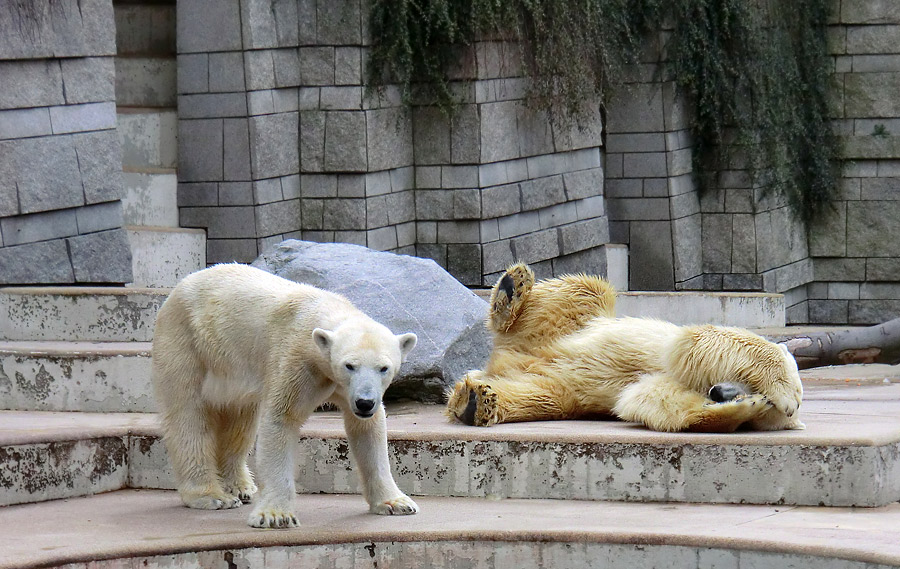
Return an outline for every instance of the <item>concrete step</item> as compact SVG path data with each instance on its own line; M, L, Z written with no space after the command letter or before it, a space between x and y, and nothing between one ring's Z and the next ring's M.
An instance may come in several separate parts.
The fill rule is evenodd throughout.
M169 289L151 288L75 287L0 287L0 340L17 341L150 342L157 311L169 293Z
M174 108L160 109L156 108L118 107L117 128L122 146L123 168L127 171L131 169L156 168L174 169L177 165L177 114Z
M749 505L649 504L543 500L491 500L472 498L416 498L421 511L413 516L379 516L367 514L364 502L357 496L307 495L296 498L300 528L278 531L254 530L245 525L249 507L218 511L184 509L175 492L126 490L89 497L0 509L0 522L5 538L0 543L0 569L23 569L64 566L68 569L119 569L135 567L182 569L225 567L332 569L339 567L380 567L390 569L508 569L585 568L632 569L636 567L660 568L883 569L900 566L900 504L875 509L774 507Z
M511 424L482 429L447 422L438 406L395 404L389 405L388 434L392 468L399 486L410 494L436 496L586 500L879 507L900 500L900 381L888 384L808 384L803 409L806 431L731 434L657 433L629 423L613 421L566 421ZM0 506L45 500L121 488L171 489L175 485L163 445L159 438L155 415L1 411L0 416ZM297 485L301 493L343 494L359 492L349 456L340 416L337 412L315 413L299 433Z
M160 227L126 226L132 253L133 285L137 287L174 287L178 282L189 274L206 266L206 232L202 229Z
M154 55L118 55L115 59L116 85L116 102L118 106L143 107L174 107L177 103L176 87L177 73L175 54L158 56Z
M177 204L177 176L174 169L147 169L123 172L125 195L122 201L123 207L123 217L125 225L168 227L173 228L179 227L179 214Z
M156 410L150 383L150 342L27 342L0 342L0 408L11 410L102 412L151 412Z

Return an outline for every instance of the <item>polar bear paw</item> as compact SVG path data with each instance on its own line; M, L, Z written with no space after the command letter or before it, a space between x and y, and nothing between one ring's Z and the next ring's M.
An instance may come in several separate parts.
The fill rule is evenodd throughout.
M271 507L255 509L248 519L248 525L257 528L286 529L295 528L299 526L299 522L296 516L292 512Z
M258 490L257 486L251 481L247 481L243 482L236 482L224 485L226 493L236 496L243 503L250 503L252 499L253 495L255 495Z
M240 507L243 503L241 499L235 495L224 493L219 494L213 494L193 495L189 494L183 495L182 500L187 507L195 509L213 510L230 509Z
M412 499L405 495L399 495L401 496L375 504L370 507L370 512L379 515L411 515L419 512L419 507Z
M491 323L495 331L506 331L511 327L521 307L523 299L534 286L535 280L533 271L524 262L510 266L494 286L491 297Z
M454 388L449 397L447 413L466 425L484 427L493 425L499 422L499 414L498 397L490 385L472 380L468 373Z

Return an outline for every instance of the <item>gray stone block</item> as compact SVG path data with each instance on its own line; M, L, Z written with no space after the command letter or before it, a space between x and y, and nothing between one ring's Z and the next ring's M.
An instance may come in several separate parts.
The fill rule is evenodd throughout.
M517 258L512 250L511 244L511 240L503 240L482 244L482 270L486 273L491 273L505 270L509 266L516 262Z
M415 168L411 166L407 166L390 170L391 188L391 192L397 192L415 189Z
M433 221L417 221L416 226L416 238L418 243L436 243L437 237L437 223Z
M665 221L633 221L630 225L629 264L629 290L674 290L674 274L673 251L671 222Z
M390 171L381 171L379 172L371 172L365 175L365 195L368 196L383 195L392 191L392 183Z
M115 58L115 100L119 106L138 107L172 107L176 106L177 76L176 61L170 58L145 56L145 57L124 57Z
M272 178L270 179L260 180L252 182L252 199L251 203L246 205L261 204L265 204L277 201L281 201L283 197L280 178Z
M900 43L900 26L894 25L886 26L852 26L847 28L847 52L854 54L876 54L895 53L897 47Z
M247 90L256 90L273 89L276 85L274 62L272 56L273 50L260 50L258 51L247 51L243 52L245 82Z
M335 231L333 240L328 242L344 243L355 244L355 245L366 246L367 240L367 235L365 231Z
M605 218L598 218L570 224L558 228L560 254L565 255L599 246L609 242L609 232L608 223Z
M301 215L302 213L301 223L305 240L306 230L322 230L324 226L324 202L328 200L314 199L301 199Z
M754 273L758 270L756 260L757 254L756 224L753 215L733 215L732 220L732 242L731 271L737 273Z
M273 50L272 55L274 67L275 79L275 87L295 87L301 85L300 65L298 49L293 48L283 49Z
M326 113L317 111L300 112L300 148L301 172L320 172L324 170L325 135Z
M563 177L566 197L570 200L575 200L604 195L604 178L602 168L594 168L564 174Z
M240 4L240 15L243 33L242 37L245 48L249 49L272 48L279 46L278 41L276 25L275 3L270 0L243 0ZM288 2L279 2L280 5Z
M853 0L842 3L840 7L840 22L846 24L894 24L900 21L900 5L890 1L880 0L876 1L862 0Z
M65 238L17 246L7 246L0 248L0 284L9 285L39 284L44 285L73 283L75 279L67 248Z
M603 145L603 124L599 105L593 102L586 102L580 110L585 114L570 125L560 124L554 125L554 138L556 151L565 151L597 147Z
M257 236L261 237L297 231L301 229L301 203L299 199L281 201L260 205L255 208L256 228Z
M362 108L363 88L358 86L345 86L343 87L322 87L320 91L320 108L324 110L358 110Z
M324 170L334 172L365 172L367 168L366 117L364 112L347 111L326 112L325 131Z
M218 205L230 206L253 205L253 185L249 182L223 182L218 184ZM207 204L197 204L201 206Z
M898 195L898 188L900 188L900 179L893 177L864 178L860 180L861 200L896 200ZM886 169L879 165L879 170ZM879 172L880 177L886 175Z
M205 53L199 53L197 54L179 54L177 57L177 93L181 94L204 93L209 91L209 54ZM243 70L241 70L241 76L243 80Z
M317 7L316 9L317 0L297 0L298 12L298 41L300 45L315 45L317 42L316 32L317 22Z
M441 187L450 189L459 188L474 188L478 186L479 180L478 166L442 166Z
M553 134L548 113L543 111L535 111L523 105L518 105L517 110L517 131L521 156L532 156L544 154L554 153Z
M115 25L112 3L104 0L63 0L55 2L30 2L24 19L19 4L11 2L0 2L0 59L27 59L43 57L72 57L88 55L115 55Z
M55 106L50 108L50 117L53 133L58 134L109 129L114 129L116 125L116 107L114 102L105 102L103 103L90 103L78 105Z
M892 299L896 300L900 299L900 284L896 283L863 283L859 285L847 283L848 286L857 286L859 293L857 298L868 300L888 300ZM837 285L837 283L829 284L829 287Z
M214 239L257 238L253 206L220 207L180 207L180 227L197 227L206 228L208 238Z
M607 198L640 198L643 194L643 180L636 178L624 178L622 179L611 179L606 181L605 191Z
M253 177L257 179L289 175L299 173L298 119L298 113L280 113L276 114L253 117L249 118L250 132L250 148L251 168Z
M329 198L338 196L338 180L337 176L328 174L322 175L303 175L300 179L302 197L307 198ZM363 197L361 196L351 196L354 197Z
M655 220L668 220L670 217L669 204L669 200L665 198L646 198L624 199L613 199L611 198L606 201L610 219L618 221L640 220L644 221Z
M116 42L116 49L119 55L172 54L177 53L176 34L176 8L174 3L168 4L126 4L115 2L114 7Z
M367 229L379 228L388 225L388 210L386 202L386 196L391 194L373 197L366 200L366 225Z
M335 50L335 85L361 85L363 82L361 67L362 53L361 49L357 47L337 47Z
M244 56L241 51L235 52L210 53L208 57L208 90L213 93L232 92L243 92L245 88L244 65Z
M112 101L116 100L116 69L113 57L87 57L83 58L59 59L61 69L66 103L71 104Z
M5 140L48 135L52 132L49 111L46 107L29 109L0 110L0 140Z
M670 197L670 212L672 220L700 213L700 207L699 196L695 193L689 193ZM645 181L645 189L646 187L646 179Z
M900 280L900 258L868 258L866 261L866 280L871 281L896 281Z
M481 219L481 195L479 189L458 189L452 191L453 197L453 218L458 220L467 219Z
M244 117L248 116L247 107L247 96L243 93L211 93L207 94L178 95L178 111L180 119L193 119L235 117Z
M480 285L482 281L482 272L481 268L482 256L482 250L481 245L473 244L451 244L447 246L447 270L458 280L463 284L469 286Z
M702 271L702 222L700 214L671 221L672 223L673 258L675 279L676 283L684 283L701 275Z
M362 43L361 26L360 0L347 0L340 2L317 2L317 39L319 44L326 45L358 45Z
M250 147L248 118L223 120L223 176L225 181L247 181L251 179Z
M849 310L849 301L845 300L808 300L808 315L810 324L844 324L848 322Z
M415 243L416 231L415 222L407 222L396 226L398 247L402 249L411 248L407 251L400 251L401 254L415 255Z
M23 139L0 142L0 186L18 188L18 211L24 214L84 205L84 194L73 136L48 137Z
M605 156L605 161L604 172L607 179L623 178L623 165L624 155L616 153L607 153Z
M235 51L242 49L242 36L239 0L182 0L177 3L177 47L179 53Z
M484 243L492 241L496 241L500 239L499 228L499 223L497 219L489 219L487 220L482 220L480 224L481 242Z
M368 230L366 234L367 247L376 251L390 251L398 248L398 242L396 232L396 228L391 226Z
M555 258L561 254L558 236L556 228L525 235L512 239L512 249L517 259L526 263L534 263Z
M607 107L607 134L661 132L665 130L662 99L661 83L646 83L644 84L629 84L613 88Z
M507 101L506 102L488 103L481 105L480 144L481 152L480 161L484 163L519 158L520 154L516 132L517 102Z
M207 262L211 264L216 263L226 263L230 262L249 263L253 261L258 255L257 244L255 239L209 239L207 242Z
M667 153L659 152L661 153L632 153L624 154L623 159L623 176L629 178L647 178L666 177L668 172L666 163Z
M866 259L862 258L818 258L814 260L814 277L816 281L835 281L839 282L864 281L866 277Z
M179 180L187 182L202 181L219 181L223 179L223 119L198 119L190 120L180 119L178 123L178 139L179 143L178 160L178 174Z
M889 235L897 235L900 228L900 201L862 201L862 202L847 202L847 227L853 230L847 232L847 255L853 257L890 257L897 256L898 252L895 242L891 239L884 239Z
M451 161L451 133L450 122L447 116L435 107L417 107L413 112L413 126L415 145L414 152L417 165L446 164Z
M437 225L437 239L438 243L480 243L480 223L477 221L460 221L452 220L450 221L439 221Z
M560 226L578 221L577 207L575 202L569 202L542 209L538 212L541 229Z
M757 270L761 272L797 261L808 256L807 233L802 224L797 221L786 206L772 211L762 213L755 215L757 243Z
M558 153L526 158L527 172L527 177L534 179L559 174L569 171L569 167L568 154Z
M413 164L412 124L410 114L406 109L399 107L366 111L366 129L368 140L368 169L374 171L409 166Z
M602 195L573 202L576 208L577 219L582 220L606 215L604 197Z
M524 212L509 216L498 218L499 235L501 239L539 231L541 227L540 222L540 214L535 211Z
M304 87L298 89L298 108L301 110L319 110L320 89L315 87Z
M77 233L84 234L121 228L123 225L123 218L122 201L113 201L85 206L74 210L77 227ZM72 210L62 210L65 211L74 211Z
M563 182L563 177L559 175L535 179L529 182L524 182L520 184L522 204L522 210L534 210L564 202L566 198Z
M300 71L301 84L308 86L327 86L335 84L335 53L333 47L307 47L299 49Z
M386 196L386 202L388 221L391 225L402 224L406 224L416 220L415 209L415 192L411 190L407 191L393 193ZM402 245L410 243L405 243L400 239L400 235L398 232L398 244Z
M295 199L301 197L301 184L299 175L293 175L289 176L281 177L282 191L284 199Z
M480 121L477 105L460 105L456 110L451 123L451 160L453 164L470 163L479 163L481 154Z
M300 108L299 93L300 89L296 88L282 88L280 89L275 89L271 91L273 103L273 111L277 113L298 111Z
M849 323L856 325L873 325L877 324L900 317L900 300L851 300L849 303Z
M756 274L724 274L722 288L727 291L762 291L762 275Z
M844 117L851 118L894 117L900 116L900 101L892 95L900 90L900 72L884 72L880 73L856 73L846 74L844 81Z
M332 199L330 200L324 200L323 223L325 228L329 230L359 230L366 229L366 199Z
M648 178L643 180L643 197L666 197L669 195L668 188L668 178ZM699 209L699 202L697 206Z
M12 217L0 218L0 231L3 235L4 246L13 246L71 236L79 234L76 218L75 209L65 209Z
M415 196L416 216L418 220L435 220L452 219L453 213L453 196L452 192L441 190L415 190Z
M507 172L507 162L498 162L496 163L486 164L478 166L479 178L479 185L482 187L494 186L509 183Z
M827 288L827 292L826 295L828 299L834 299L847 300L864 298L861 294L861 287L860 283L817 283L820 284L825 284Z
M607 152L626 153L662 152L667 150L666 144L665 133L659 132L639 132L635 133L619 134L610 133L607 137L605 148Z
M177 204L179 208L183 207L198 206L214 206L218 205L218 189L217 184L213 182L199 183L192 183L178 182L177 191Z
M337 179L337 193L338 197L365 197L366 193L366 175L340 175Z
M132 281L132 255L126 231L122 229L116 229L72 237L67 239L74 275L76 283L125 283Z
M702 218L702 236L703 260L702 267L704 272L713 273L724 273L731 272L733 243L732 224L734 215L727 215L704 214Z
M811 256L818 257L840 257L845 255L847 240L847 213L846 202L834 202L828 206L818 215L809 222L809 251Z

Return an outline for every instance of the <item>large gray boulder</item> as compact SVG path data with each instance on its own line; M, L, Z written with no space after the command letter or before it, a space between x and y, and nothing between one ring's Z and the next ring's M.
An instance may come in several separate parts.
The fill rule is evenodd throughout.
M344 295L364 312L396 333L415 332L419 341L387 393L392 398L406 397L427 402L441 402L448 387L453 385L467 370L483 367L491 348L491 339L484 325L488 305L431 260L371 250L358 245L333 243L317 243L295 240L287 240L263 253L252 265L292 281L309 284Z

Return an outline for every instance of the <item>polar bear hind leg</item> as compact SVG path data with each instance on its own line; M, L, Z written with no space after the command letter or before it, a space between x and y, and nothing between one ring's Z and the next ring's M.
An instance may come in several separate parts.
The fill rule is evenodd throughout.
M249 503L258 489L247 465L247 458L253 446L257 422L258 404L233 405L217 411L217 465L225 492L238 497L244 503Z
M498 280L492 289L490 300L489 328L496 333L503 333L508 331L513 325L521 309L522 304L535 283L535 277L533 271L526 265L522 263L511 265Z

